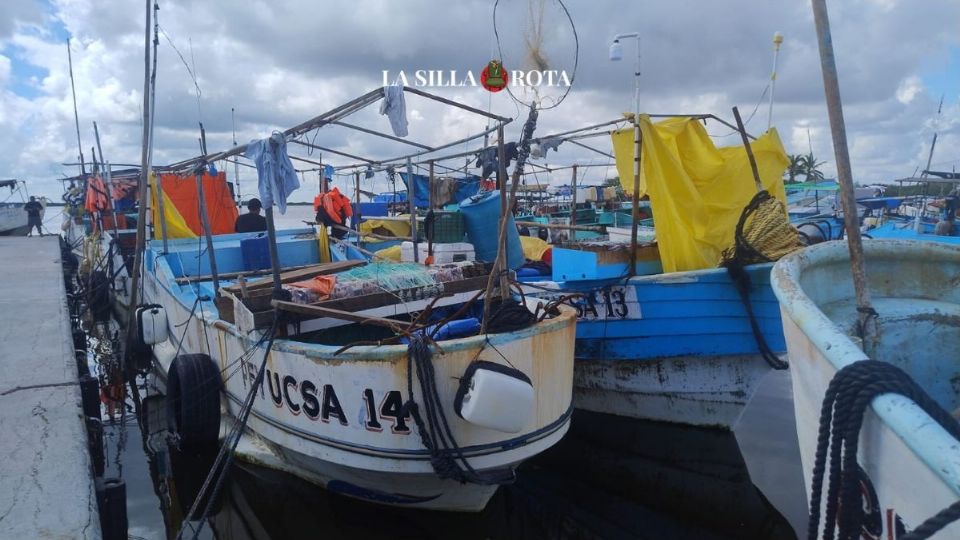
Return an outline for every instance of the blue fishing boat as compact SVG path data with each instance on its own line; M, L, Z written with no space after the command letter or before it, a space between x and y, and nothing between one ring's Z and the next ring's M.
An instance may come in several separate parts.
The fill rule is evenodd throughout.
M582 295L572 300L578 312L574 390L575 407L587 410L637 418L724 429L733 429L763 376L772 369L761 353L761 347L774 355L785 351L778 304L769 287L770 264L749 265L749 311L727 270L718 268L660 274L655 247L646 249L648 257L638 263L638 272L652 274L622 277L627 272L626 251L622 250L621 263L602 265L597 273L594 252L554 248L555 280L527 282L527 292L545 299L574 294ZM754 323L765 345L758 344ZM603 271L617 274L604 278Z

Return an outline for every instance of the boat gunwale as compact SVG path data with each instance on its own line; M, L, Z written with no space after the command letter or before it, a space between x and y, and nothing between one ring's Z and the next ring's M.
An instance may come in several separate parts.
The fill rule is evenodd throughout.
M800 278L804 271L824 264L849 261L849 253L846 241L831 241L808 247L783 258L774 265L771 275L771 286L780 303L782 312L792 321L823 358L837 371L855 362L870 359L846 332L825 314L800 286ZM960 495L960 443L912 400L902 395L886 393L874 398L871 403L871 408L881 421L943 481L955 494ZM949 261L960 264L960 246L945 243L902 240L870 239L862 244L869 274L870 258L898 260L916 259L931 264L941 261Z
M388 345L358 345L336 354L343 346L303 342L283 338L274 340L272 350L301 355L311 360L346 361L390 361L405 360L408 350L406 344ZM490 333L447 340L439 342L443 353L481 348L488 344L497 346L542 334L560 331L563 327L576 324L576 310L569 306L559 305L560 315L544 319L524 329L503 333ZM189 296L196 300L196 291L185 292L175 281L172 270L164 256L158 254L154 259L152 272L159 285L183 308L190 312L192 303L186 301ZM207 303L218 314L215 319L206 318L209 310L204 309L194 315L204 324L220 329L247 342L259 341L259 332L244 333L235 325L223 320L213 302L200 300L199 304ZM299 229L283 230L284 235L295 235L291 232ZM531 298L527 300L528 307L539 300ZM257 349L263 350L266 345L260 344ZM190 241L195 246L193 239L184 239Z

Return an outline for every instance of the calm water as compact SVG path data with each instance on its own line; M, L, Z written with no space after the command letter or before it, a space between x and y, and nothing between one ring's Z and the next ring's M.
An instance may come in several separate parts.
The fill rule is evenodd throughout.
M803 536L806 511L793 418L788 374L779 372L768 376L743 418L736 434L659 424L577 411L569 434L553 448L521 466L518 483L501 488L483 512L476 514L439 513L384 507L337 496L290 475L242 463L234 466L213 514L199 538L237 539L324 538L456 538L474 539L595 538L742 538L775 539ZM184 454L166 444L165 398L158 394L143 399L141 431L132 402L124 419L105 423L107 475L126 479L130 538L171 539L183 525L189 539L198 522L183 521L213 459L214 455ZM147 396L151 386L140 380L140 391Z
M475 514L438 513L383 507L328 494L325 490L286 474L245 464L234 465L215 512L198 538L238 539L323 538L509 539L562 538L736 538L779 539L805 536L806 504L794 424L789 372L774 372L765 379L734 434L651 423L589 413L575 412L570 433L555 447L521 466L518 483L501 488L483 512ZM126 479L130 538L171 539L183 525L188 539L197 523L182 520L205 477L213 455L185 455L166 444L163 395L151 395L143 401L142 432L132 402L123 421L106 422L105 435L108 474ZM310 206L290 206L286 215L277 215L278 228L300 227L314 216ZM139 382L142 395L154 394L145 380Z

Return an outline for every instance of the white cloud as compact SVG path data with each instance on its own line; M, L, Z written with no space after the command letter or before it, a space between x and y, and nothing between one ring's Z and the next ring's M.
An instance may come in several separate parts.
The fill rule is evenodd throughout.
M896 91L896 97L899 102L906 105L912 102L914 98L924 90L921 79L917 75L912 75L902 80Z
M480 69L497 50L491 26L491 4L484 0L449 3L429 0L316 2L309 0L160 0L160 25L195 67L203 94L200 111L188 72L164 36L160 37L155 163L170 163L198 154L199 121L203 121L211 151L232 145L230 108L236 108L237 140L244 142L310 118L380 85L382 70ZM789 153L807 152L809 127L813 149L831 175L833 158L812 19L808 1L770 2L680 0L640 4L626 0L598 0L592 4L568 2L580 36L580 62L575 87L561 107L541 113L537 134L557 132L614 118L633 104L632 62L611 63L607 58L608 39L617 32L637 30L643 35L642 105L649 112L712 112L728 119L734 104L748 117L769 79L772 31L779 30L786 36L780 58L774 118ZM937 102L922 85L923 61L960 44L953 22L960 18L960 4L952 0L930 0L919 10L913 3L888 0L852 0L829 6L854 170L859 180L872 182L910 174L929 146ZM32 181L32 191L59 196L57 177L77 171L59 164L74 161L77 153L65 45L51 34L39 3L24 1L0 13L0 145L10 150L0 156L0 171ZM129 1L52 0L53 14L73 36L73 57L84 156L89 160L93 120L99 123L105 157L113 163L138 163L143 79L143 4ZM457 139L486 125L483 119L413 99L409 100L411 139L430 145ZM327 127L317 134L317 144L380 158L401 155L412 147ZM507 95L471 89L436 89L439 94L516 119L508 128L508 138L516 139L526 114ZM523 56L522 43L526 12L523 3L503 3L498 17L505 62L518 65ZM548 13L545 49L556 68L571 69L572 44L563 14ZM36 84L40 95L26 99L10 91L18 66L8 56L7 46L17 47L17 57L47 72ZM960 150L960 108L947 104L939 128L938 156L947 161ZM567 144L549 158L552 165L602 162L602 156ZM386 131L388 122L371 107L349 121ZM765 100L748 126L755 133L767 127ZM588 170L588 181L599 180L606 171L601 166ZM724 135L729 129L708 124L709 132ZM350 161L346 158L323 156L338 165ZM608 141L598 137L595 144L608 151ZM254 172L243 169L243 178L252 180ZM717 142L734 144L732 136Z

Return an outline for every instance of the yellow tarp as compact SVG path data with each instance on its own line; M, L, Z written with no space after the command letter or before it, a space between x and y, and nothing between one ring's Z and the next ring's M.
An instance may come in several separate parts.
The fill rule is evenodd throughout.
M381 220L371 219L360 223L360 233L372 233L383 234L384 231L377 232L377 229L383 229L397 237L410 237L410 225L409 221L391 220Z
M540 238L527 236L520 236L521 246L526 259L534 261L540 261L545 251L551 248L550 244Z
M401 245L395 245L390 247L379 250L374 253L386 260L397 262L401 262Z
M745 150L742 146L717 148L700 122L689 118L672 118L653 124L648 116L641 114L641 164L640 195L649 195L664 272L692 270L718 266L722 250L732 246L736 225L743 209L757 192ZM789 162L777 131L772 129L751 143L764 188L775 197L785 202L782 175ZM623 188L628 192L633 192L634 128L630 127L612 134L617 167Z
M162 192L164 199L164 212L166 219L166 232L168 238L196 238L197 236L189 227L177 208L166 193ZM155 229L155 234L160 233L160 213L157 195L157 178L152 172L149 181L151 192L151 203L152 223L156 224Z

